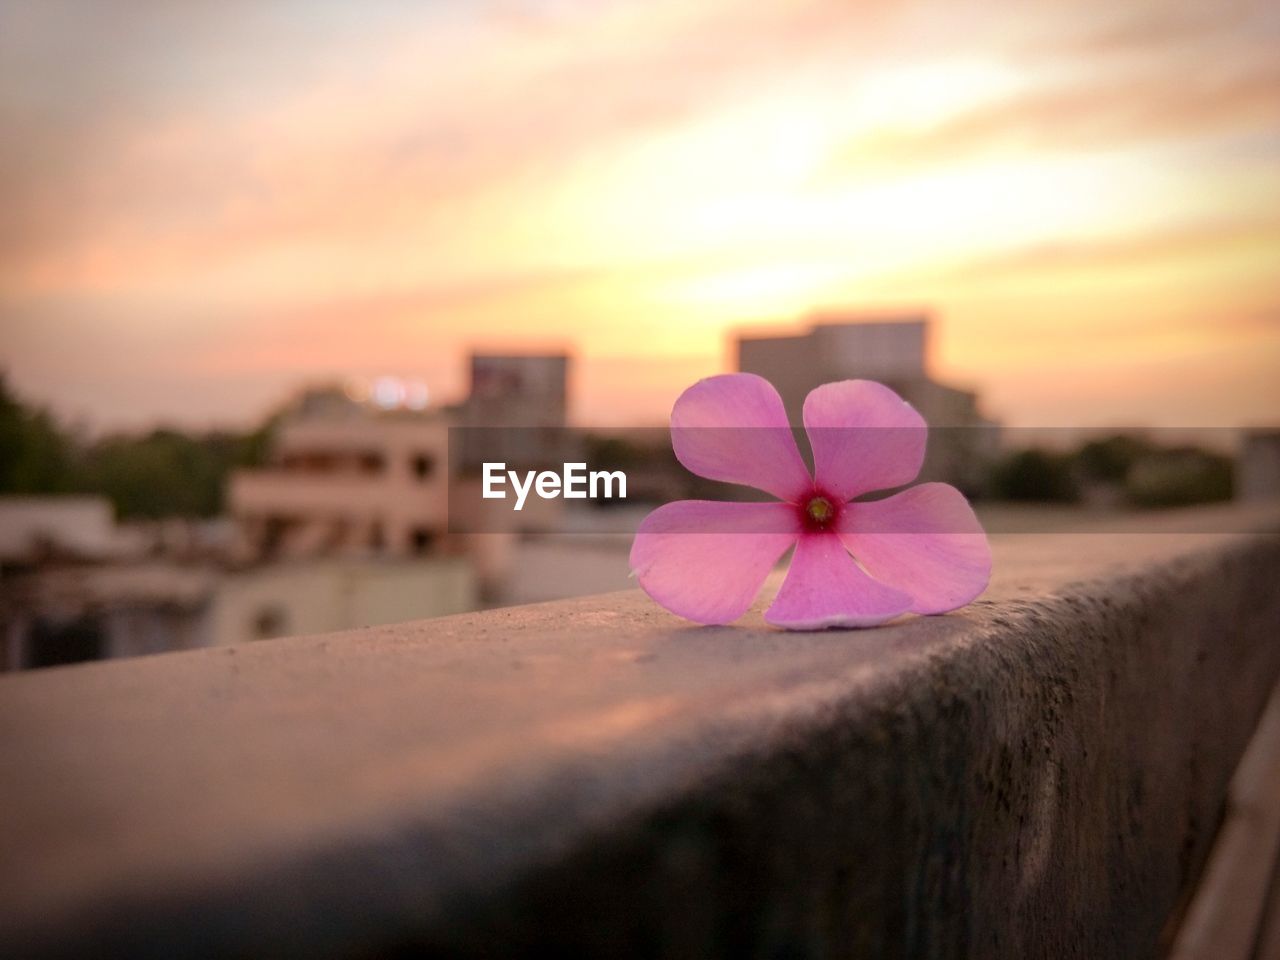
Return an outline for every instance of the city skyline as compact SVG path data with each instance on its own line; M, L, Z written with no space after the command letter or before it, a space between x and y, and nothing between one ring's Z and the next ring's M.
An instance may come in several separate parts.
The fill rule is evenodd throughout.
M1231 426L1280 420L1280 296L1273 281L1280 256L1280 73L1270 53L1280 41L1280 15L1262 4L1148 3L1117 10L1099 1L1008 7L898 0L861 3L561 3L184 5L179 8L139 1L110 12L59 2L8 5L0 15L0 119L19 144L1 156L0 362L22 394L96 427L249 423L305 382L388 373L424 378L438 398L462 393L469 350L569 349L575 356L573 420L604 425L660 422L685 384L732 367L732 336L757 324L797 329L811 310L934 313L933 366L943 379L979 389L990 414L1012 425Z

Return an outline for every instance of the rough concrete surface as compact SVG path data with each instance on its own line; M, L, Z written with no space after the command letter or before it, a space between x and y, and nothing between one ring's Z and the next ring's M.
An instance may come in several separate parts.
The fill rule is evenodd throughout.
M1280 670L1280 536L1266 534L1133 533L999 537L993 589L965 611L862 631L786 634L763 626L758 610L738 627L696 628L671 616L634 591L381 628L0 676L0 956L293 957L464 956L824 958L828 957L1135 958L1155 956L1212 843L1230 776ZM1274 511L1243 524L1274 531Z

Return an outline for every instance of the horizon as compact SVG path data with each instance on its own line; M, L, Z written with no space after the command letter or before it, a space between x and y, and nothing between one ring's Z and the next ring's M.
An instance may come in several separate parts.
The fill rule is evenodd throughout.
M469 350L569 349L574 357L571 418L583 426L654 425L692 380L731 369L731 335L755 325L799 329L812 312L927 309L933 317L931 376L979 392L985 412L1009 426L1254 426L1280 423L1280 97L1280 14L1260 4L1148 3L1118 11L1098 0L989 8L924 0L734 4L475 3L450 6L271 3L167 7L138 0L111 12L53 0L0 10L0 122L17 136L1 159L0 362L19 394L97 432L167 423L186 428L252 423L306 383L390 374L424 379L438 398L462 394Z

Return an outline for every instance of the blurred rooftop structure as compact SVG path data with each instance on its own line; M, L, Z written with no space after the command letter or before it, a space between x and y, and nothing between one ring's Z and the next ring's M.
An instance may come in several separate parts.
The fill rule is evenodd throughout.
M523 426L556 430L565 427L569 357L563 354L474 354L470 358L470 391L460 403L448 406L425 406L426 389L394 378L378 378L368 389L320 388L304 392L276 426L269 466L235 472L229 485L229 510L246 535L254 555L261 560L333 557L375 557L398 558L465 554L471 558L482 583L495 589L503 576L508 550L500 536L458 537L449 535L449 496L466 503L472 495L459 463L450 461L450 429Z
M1237 498L1248 501L1262 501L1275 499L1280 493L1280 428L1256 428L1245 431L1242 440Z
M778 389L793 425L801 424L804 399L812 389L825 383L848 379L872 379L886 384L915 407L931 427L929 451L922 475L929 479L944 479L972 493L978 485L982 466L998 451L999 425L981 412L977 392L940 383L931 377L928 351L932 319L927 312L915 311L891 314L848 311L819 311L811 314L798 332L782 334L742 332L736 339L737 369L764 377Z
M231 476L227 509L242 527L258 559L336 554L406 556L427 554L436 545L445 524L448 481L446 466L449 418L440 412L388 418L352 404L345 408L335 404L331 409L305 405L301 413L284 417L277 426L267 467L239 470Z
M7 496L0 499L0 563L7 565L26 565L42 558L63 557L77 559L103 560L134 552L140 547L139 538L116 524L113 507L107 497L90 495L45 495L41 496Z
M182 518L119 525L109 500L92 495L0 498L0 671L243 642L299 633L315 633L461 612L502 598L512 565L515 529L464 535L449 533L449 497L460 512L479 499L476 479L463 475L449 456L450 427L530 425L556 431L566 423L567 355L472 355L471 393L455 405L430 404L422 381L385 376L362 383L321 385L301 390L272 424L266 466L233 471L226 487L226 517L200 521ZM540 501L526 519L542 523L559 505Z
M535 354L504 354L474 353L470 358L470 390L464 406L466 423L473 426L530 427L564 427L567 417L569 355L561 353Z

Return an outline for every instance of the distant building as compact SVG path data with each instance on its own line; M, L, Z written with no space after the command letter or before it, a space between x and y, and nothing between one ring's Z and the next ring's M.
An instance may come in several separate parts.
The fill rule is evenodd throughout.
M567 356L476 356L471 361L472 393L456 407L429 407L425 384L386 376L362 387L309 389L300 395L275 425L268 466L234 472L227 488L228 517L209 522L167 521L121 527L103 497L0 498L0 672L388 623L471 610L503 596L518 528L476 524L490 533L450 532L450 502L456 518L482 509L479 483L450 458L451 428L529 427L509 433L537 453L552 449L547 438L563 435L567 408ZM519 516L520 523L549 525L560 501L542 501Z
M0 672L239 643L287 635L325 632L404 621L474 609L478 604L476 579L469 563L463 557L438 557L429 559L369 561L328 559L266 564L237 570L215 563L184 564L163 558L105 563L43 565L7 577L0 585Z
M473 354L470 360L470 393L458 410L459 431L454 445L455 471L459 476L478 476L483 462L501 462L527 469L545 469L570 459L567 434L568 356L560 354L528 355ZM535 520L525 516L524 521L537 524Z
M173 529L157 523L118 525L111 503L104 497L47 495L0 497L0 672L165 650L197 645L192 611L200 606L211 582L207 571L180 570L150 559L169 539Z
M51 495L47 496L8 496L0 498L0 564L26 565L38 558L73 557L81 559L105 559L137 551L142 544L135 533L117 526L112 505L106 497L96 496Z
M388 624L474 610L480 605L479 587L471 559L460 555L441 555L423 558L382 559L330 558L266 564L224 574L204 611L203 624L207 644L219 645Z
M1238 464L1237 498L1246 501L1265 501L1280 497L1280 428L1253 428L1245 431Z
M998 424L982 415L975 392L941 384L930 377L928 365L929 316L925 314L890 315L816 314L801 332L784 335L744 334L737 339L737 366L740 371L754 373L771 381L779 391L793 425L801 424L804 399L813 388L828 382L846 379L872 379L886 384L916 408L931 427L928 454L922 478L945 479L973 493L981 485L985 462L997 452Z
M449 416L439 411L386 413L350 400L339 402L333 391L324 391L331 402L321 403L315 391L304 395L276 427L269 466L234 472L228 489L228 509L243 531L254 559L350 556L425 556L437 549L447 523L448 483L447 461Z
M567 421L568 375L569 357L563 354L536 354L504 355L477 353L470 358L470 389L465 405L465 422L470 425L494 427L564 427Z
M477 576L471 558L460 556L383 558L373 562L339 556L248 564L232 538L224 537L225 521L171 521L119 525L104 497L0 497L0 672L235 643L291 634L321 632L394 622L474 609L479 603Z
M426 408L414 401L413 385L385 378L375 382L367 400L335 388L307 391L277 425L269 466L234 473L228 491L228 510L243 532L251 557L257 561L348 558L399 559L465 555L486 598L500 593L510 559L515 523L545 527L561 504L541 501L510 520L511 527L474 534L450 532L450 515L457 521L487 508L480 497L478 464L483 460L525 463L557 448L566 424L568 358L563 355L475 355L470 360L470 394L457 406ZM472 526L460 521L455 527L464 531Z

